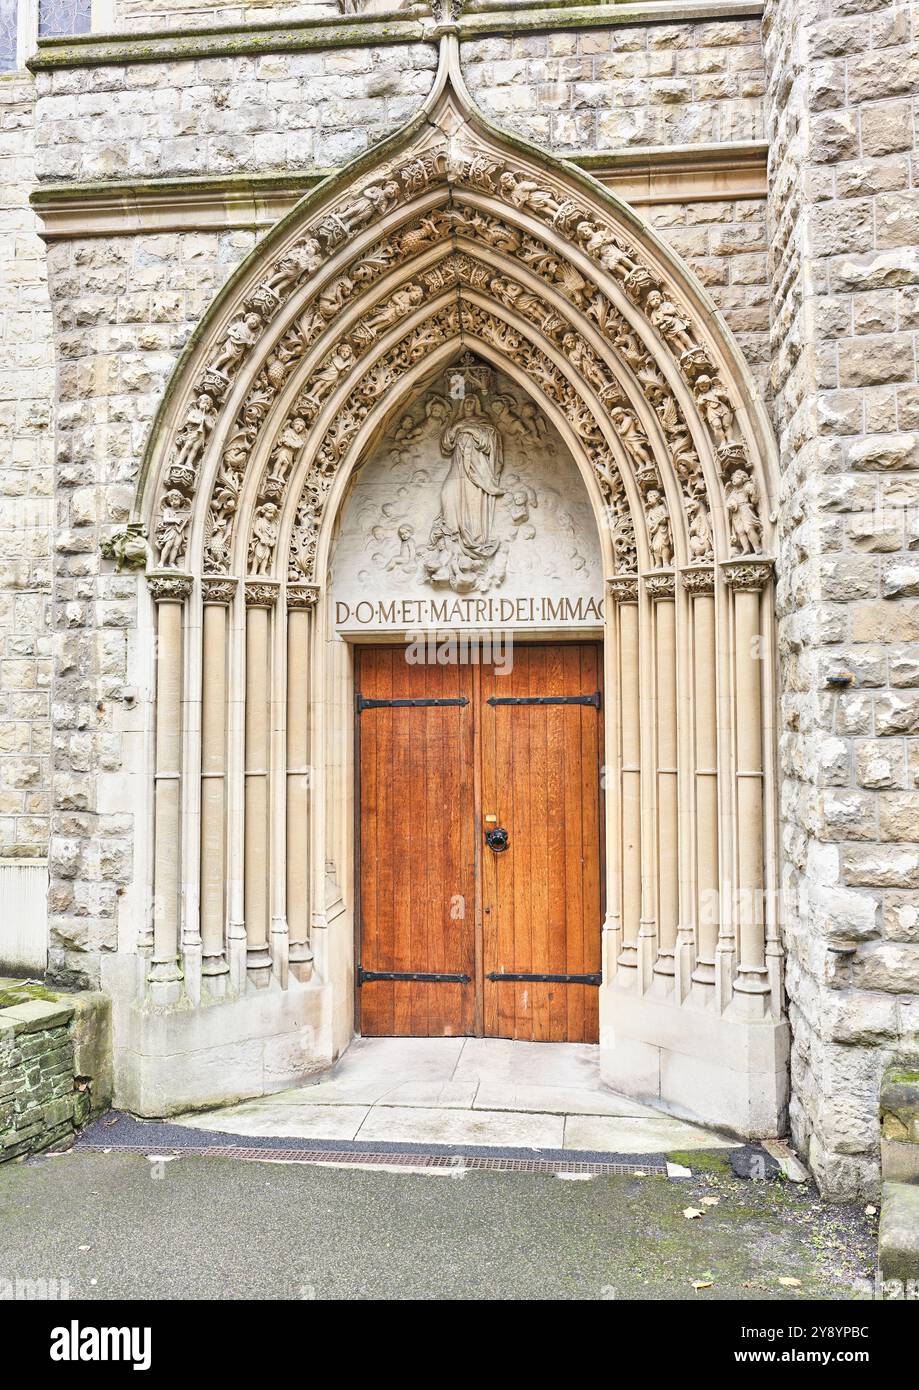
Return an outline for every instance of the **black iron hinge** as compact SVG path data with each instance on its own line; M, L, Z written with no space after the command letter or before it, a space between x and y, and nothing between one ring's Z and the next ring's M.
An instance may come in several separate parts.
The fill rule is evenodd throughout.
M362 966L358 966L357 971L358 984L362 986L365 982L384 981L405 981L429 983L468 983L471 978L469 974L463 973L438 973L365 970Z
M358 712L373 708L412 708L423 707L466 706L469 702L466 697L450 698L421 698L385 699L367 698L357 695L357 706Z
M503 705L574 705L591 706L600 709L600 692L587 695L577 695L538 697L489 697L487 703L492 706Z
M601 973L581 974L554 974L499 972L489 972L487 977L490 981L531 982L540 982L568 984L601 985Z

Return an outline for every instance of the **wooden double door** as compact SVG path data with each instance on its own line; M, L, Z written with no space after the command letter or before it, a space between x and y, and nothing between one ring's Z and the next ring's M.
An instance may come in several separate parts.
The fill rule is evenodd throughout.
M510 670L503 664L410 664L404 646L359 649L357 672L358 953L357 990L360 1031L365 1035L482 1035L542 1041L597 1041L600 970L602 817L599 776L602 744L601 662L598 644L514 645Z

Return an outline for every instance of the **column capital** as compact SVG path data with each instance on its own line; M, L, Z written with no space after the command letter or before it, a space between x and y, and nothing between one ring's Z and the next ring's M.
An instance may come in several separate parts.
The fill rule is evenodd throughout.
M247 580L244 585L246 607L254 607L273 608L276 603L280 588L279 581Z
M150 593L156 603L167 602L183 603L191 594L194 581L191 575L178 572L166 571L146 574L147 582Z
M680 572L681 585L692 595L711 595L714 591L715 576L713 566L706 565L688 567Z
M232 603L236 593L239 580L234 577L204 575L201 581L203 603L208 604L226 606Z
M736 591L761 591L766 588L772 577L774 563L771 558L764 557L741 556L720 563L719 568L722 580L730 588Z
M607 590L611 599L618 603L638 603L638 577L633 575L617 575L606 579Z
M315 608L320 597L321 589L319 585L311 584L288 584L286 591L286 602L288 609L302 609L311 610Z
M644 575L644 582L647 594L653 600L673 598L675 594L675 576L673 570L663 570Z

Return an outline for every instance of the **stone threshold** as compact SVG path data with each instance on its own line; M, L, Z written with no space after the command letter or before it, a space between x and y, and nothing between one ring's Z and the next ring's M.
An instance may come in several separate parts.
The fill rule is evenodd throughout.
M42 38L26 66L33 72L79 68L337 48L435 42L442 31L425 4L408 9L373 15L324 16L282 25L272 24L185 29L142 35L118 33ZM549 6L525 4L480 5L463 14L455 27L461 39L495 35L551 32L557 29L597 29L633 25L718 22L763 17L764 0L648 0L644 3L583 3L560 3Z
M162 232L268 228L285 216L305 194L336 170L317 168L294 174L231 175L215 178L192 177L135 182L126 180L86 183L48 183L32 191L31 204L43 221L45 240ZM588 172L625 201L638 207L680 201L726 201L766 197L767 145L766 141L684 146L646 147L568 157L572 163Z

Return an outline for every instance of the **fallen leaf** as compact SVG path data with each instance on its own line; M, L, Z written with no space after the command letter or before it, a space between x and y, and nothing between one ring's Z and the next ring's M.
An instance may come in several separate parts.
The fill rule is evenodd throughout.
M719 1196L706 1196L701 1199L703 1205L715 1206L719 1204L720 1200Z
M713 1281L709 1280L696 1280L692 1282L692 1286L696 1291L713 1287Z
M703 1213L700 1209L689 1207L684 1209L682 1213L686 1219L697 1219L702 1217Z
M789 1287L801 1287L801 1282L799 1279L791 1277L779 1277L777 1281L781 1285Z
M865 1208L865 1216L872 1216L876 1215L877 1211L876 1207L872 1205L867 1205Z

